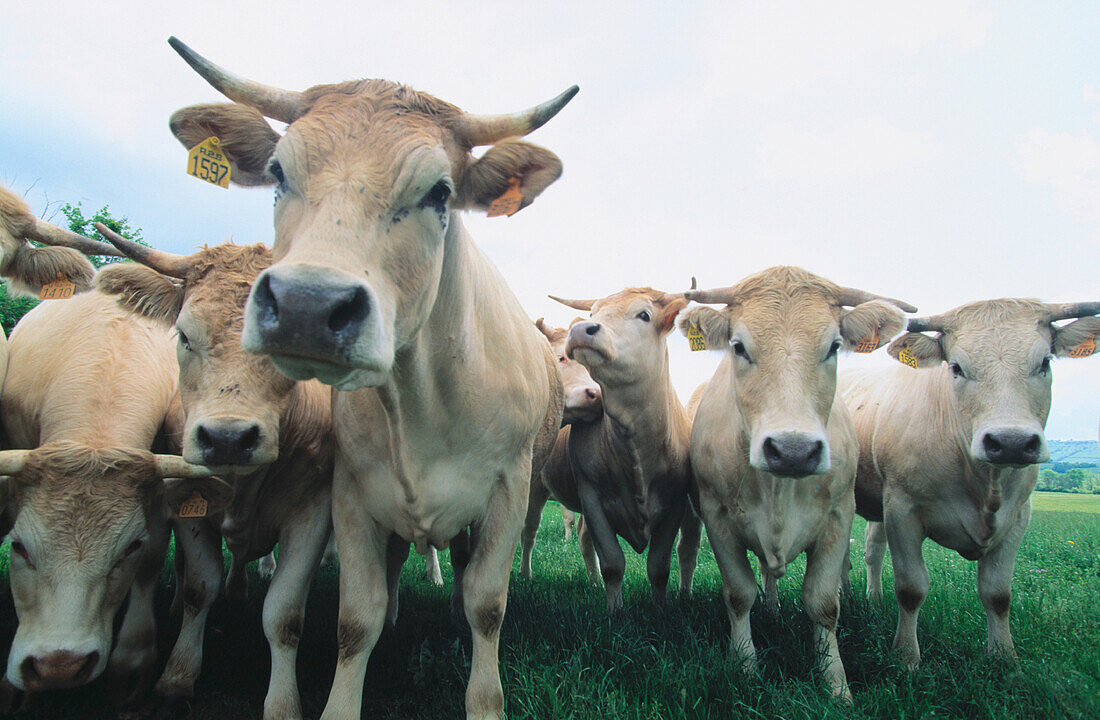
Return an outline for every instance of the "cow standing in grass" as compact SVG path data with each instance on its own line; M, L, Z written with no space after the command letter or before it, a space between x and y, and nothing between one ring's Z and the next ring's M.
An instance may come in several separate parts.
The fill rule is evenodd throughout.
M757 554L763 573L778 578L801 552L808 554L802 590L804 608L814 625L815 644L829 689L836 695L851 698L837 645L838 597L855 507L853 493L858 452L854 427L844 403L835 401L839 349L867 342L866 351L878 347L903 328L903 314L893 303L861 291L843 288L799 268L776 266L726 289L686 292L687 298L703 303L724 303L726 308L694 307L682 315L681 329L702 332L707 347L724 351L719 367L699 395L691 436L691 465L694 478L695 505L703 519L723 580L725 601L731 625L731 655L748 670L755 669L756 655L748 619L758 589L746 553Z
M920 662L916 617L930 587L921 547L927 537L977 563L977 590L986 613L989 653L1015 658L1009 622L1011 582L1016 555L1030 517L1030 496L1037 482L1039 464L1050 459L1044 433L1051 402L1051 358L1093 355L1100 333L1100 303L1045 304L1029 300L1006 299L971 303L937 316L909 319L909 332L890 344L889 353L910 367L854 372L841 377L843 399L853 414L860 443L859 472L855 488L857 512L868 519L865 548L869 599L881 600L881 567L887 543L891 553L899 615L894 646L911 669ZM1053 323L1069 318L1081 318L1061 327Z
M583 514L585 530L591 534L604 583L609 611L621 608L625 557L617 539L621 535L638 554L648 548L647 571L655 599L663 601L666 596L673 544L688 507L690 421L672 386L668 363L667 337L680 310L688 304L684 296L645 288L630 288L600 300L558 300L571 307L591 312L590 319L572 324L566 346L567 355L584 365L601 387L604 413L596 422L573 425L569 433L568 449L574 489L562 487L558 496ZM681 588L690 588L698 547L698 535L693 543L680 545ZM548 479L556 493L560 490Z
M501 277L463 229L459 210L496 208L510 214L528 205L561 174L561 163L553 153L518 139L552 118L576 92L576 87L531 111L503 116L474 116L436 98L387 81L372 80L317 86L303 92L284 91L233 76L172 39L173 46L198 73L237 104L196 106L177 111L170 122L174 133L187 148L216 135L239 185L276 185L274 264L257 278L246 308L242 340L247 351L269 355L280 372L300 381L315 377L334 387L333 418L337 444L332 514L341 558L338 662L324 719L359 718L367 661L386 619L388 544L405 541L440 548L470 528L469 554L456 554L456 583L473 636L472 667L466 694L467 717L478 720L501 717L504 705L497 654L512 561L521 531L531 473L542 466L561 424L562 383L547 345ZM290 124L284 137L273 132L263 115ZM492 146L476 160L471 148Z

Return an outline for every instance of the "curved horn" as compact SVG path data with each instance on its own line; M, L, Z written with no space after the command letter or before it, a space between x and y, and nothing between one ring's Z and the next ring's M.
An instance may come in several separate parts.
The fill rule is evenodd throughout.
M101 255L117 257L125 257L123 254L110 245L83 236L69 230L36 218L33 234L28 234L28 238L48 245L68 247L76 250L85 255Z
M553 99L539 105L517 113L497 115L477 115L466 113L460 117L454 129L458 139L471 147L492 144L504 138L525 136L540 127L556 115L579 91L579 86L573 85Z
M564 299L552 295L548 295L549 298L574 309L590 312L596 300L586 300Z
M908 318L907 327L907 332L930 332L934 331L941 332L944 330L945 321L943 315L933 315L935 316L917 317Z
M697 280L695 276L691 276L691 281L690 290L696 290L697 288Z
M195 479L211 477L214 471L209 468L199 465L194 465L185 461L179 456L172 455L156 454L153 459L157 473L161 478L182 478Z
M1100 302L1084 302L1080 303L1049 303L1044 305L1047 311L1048 322L1073 318L1078 318L1095 315L1100 315Z
M917 311L916 307L903 301L888 297L874 294L854 288L842 287L841 292L838 298L838 303L843 306L853 307L860 304L873 300L882 300L896 306L907 313L912 313Z
M95 226L98 231L122 252L121 256L126 257L168 276L182 279L186 278L190 268L191 260L190 256L178 255L145 246L123 237L111 230L101 223L96 223Z
M254 108L267 117L287 123L292 123L298 117L301 98L301 92L288 91L266 85L240 77L207 60L174 36L167 40L171 46L197 73L217 90L231 100Z
M697 290L693 289L685 292L684 297L689 300L705 304L716 304L723 303L729 305L736 304L735 287L727 287L725 288L717 288L709 290Z
M14 476L19 474L22 470L25 464L27 457L31 451L27 450L8 450L4 451L0 451L0 476Z

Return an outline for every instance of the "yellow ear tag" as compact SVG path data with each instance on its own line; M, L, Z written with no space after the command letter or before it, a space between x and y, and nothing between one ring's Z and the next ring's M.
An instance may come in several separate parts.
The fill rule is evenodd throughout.
M904 347L899 353L898 360L904 364L914 369L917 369L918 363L916 358L908 347Z
M876 327L872 335L864 338L854 348L855 352L865 354L873 352L879 346L879 340Z
M700 351L708 349L706 343L705 338L700 329L692 322L688 327L687 337L689 342L690 351Z
M208 503L196 489L189 498L180 505L178 516L181 518L201 518L207 516Z
M1088 357L1095 353L1096 349L1096 344L1094 335L1090 337L1075 347L1069 352L1068 356L1072 358L1081 358Z
M57 280L43 285L41 288L38 296L40 300L65 299L71 298L75 289L75 285L71 282L64 278L62 274L58 273Z
M197 178L224 188L228 188L231 172L230 164L221 149L219 139L214 135L189 149L187 173Z
M503 215L510 216L519 211L523 196L519 189L520 185L520 180L514 177L509 179L509 187L503 194L491 202L488 209L487 217L493 217Z

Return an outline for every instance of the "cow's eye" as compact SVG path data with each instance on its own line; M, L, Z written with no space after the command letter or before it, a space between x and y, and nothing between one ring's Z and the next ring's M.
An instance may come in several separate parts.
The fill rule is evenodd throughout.
M564 364L567 362L566 356L562 355L558 355L557 358L559 363Z
M275 179L280 186L285 185L285 176L279 160L273 159L268 166L268 171Z
M128 545L115 565L116 568L122 564L125 560L138 551L142 549L143 543L141 539L136 539Z
M743 343L739 340L734 340L731 345L734 354L744 359L749 362L752 362Z
M18 541L12 541L11 546L11 551L15 553L22 558L27 565L32 569L35 569L35 566L31 560L28 552L24 544Z
M1051 362L1051 357L1047 355L1043 360L1037 371L1037 374L1045 376L1050 372Z
M189 339L186 335L182 330L177 330L179 342L183 348L189 351L191 350L191 345Z
M648 311L644 310L638 313L637 318L638 318L647 323L651 321L651 317Z
M831 345L825 359L828 360L836 356L842 344L840 340L836 338Z
M451 194L451 189L445 181L438 181L424 197L421 202L421 206L431 206L439 209L443 209Z
M958 363L952 362L949 366L951 372L954 378L961 378L965 379L966 375L961 367Z

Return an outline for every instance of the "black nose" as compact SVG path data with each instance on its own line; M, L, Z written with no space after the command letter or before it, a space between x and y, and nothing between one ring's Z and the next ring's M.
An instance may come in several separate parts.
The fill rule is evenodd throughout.
M820 464L825 444L819 439L804 433L785 432L765 437L763 444L763 453L770 473L787 477L802 477L815 473Z
M1038 433L1013 430L987 431L982 438L982 447L988 461L993 464L1019 466L1029 465L1038 462L1042 446L1042 439Z
M588 323L584 325L584 331L586 335L592 336L596 334L599 330L601 326L597 323Z
M274 351L293 348L310 348L323 355L339 355L343 349L357 338L371 311L371 303L367 290L363 284L341 278L319 278L316 272L296 272L292 269L273 268L260 276L253 288L250 299L263 343Z
M219 466L226 465L249 465L260 440L260 429L257 424L244 421L227 421L223 422L200 423L195 430L195 440L201 451L204 464Z

